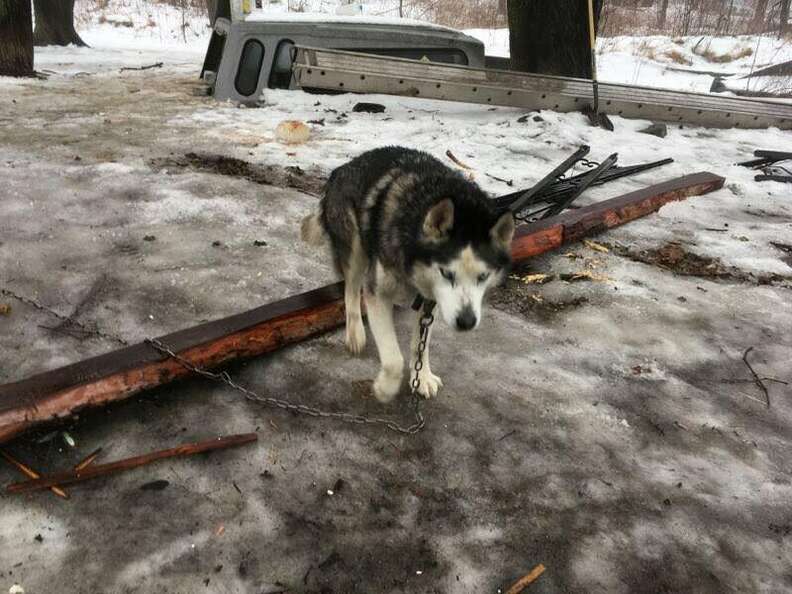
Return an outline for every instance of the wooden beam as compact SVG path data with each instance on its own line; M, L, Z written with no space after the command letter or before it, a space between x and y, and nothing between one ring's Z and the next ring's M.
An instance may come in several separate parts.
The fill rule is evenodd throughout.
M579 240L583 238L629 222L655 212L667 203L682 200L688 197L708 193L721 188L724 182L723 178L707 172L701 172L674 179L574 210L569 210L553 217L518 227L512 246L512 257L516 262Z
M146 343L140 343L19 381L0 386L0 444L27 430L45 422L67 417L82 409L101 406L186 376L189 372L177 362L165 356ZM234 360L268 353L336 328L344 323L343 287L341 282L259 307L253 310L166 335L158 339L193 364L208 368L216 367ZM704 172L677 178L518 228L512 247L513 259L518 262L654 212L666 203L713 191L722 187L724 178Z

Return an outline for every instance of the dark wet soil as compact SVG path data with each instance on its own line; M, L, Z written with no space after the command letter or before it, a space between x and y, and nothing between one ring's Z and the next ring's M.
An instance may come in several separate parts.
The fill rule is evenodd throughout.
M633 247L616 245L607 246L619 255L635 261L665 269L682 276L691 276L729 282L744 282L757 285L778 284L784 284L792 281L792 276L788 276L771 273L767 274L753 274L732 266L725 265L720 259L701 256L687 250L681 243L670 242L658 248L648 249L637 249Z
M549 275L546 280L540 282L528 284L516 278L532 272L526 265L515 267L509 277L497 289L493 290L489 297L489 304L498 309L510 313L544 321L550 320L560 313L583 306L589 301L586 297L578 296L558 301L553 300L543 295L539 286L556 279L556 275Z
M327 178L315 171L307 171L297 166L266 166L256 165L237 158L214 154L189 152L182 156L150 159L149 164L153 169L187 169L246 179L255 183L269 186L293 188L309 194L320 195Z

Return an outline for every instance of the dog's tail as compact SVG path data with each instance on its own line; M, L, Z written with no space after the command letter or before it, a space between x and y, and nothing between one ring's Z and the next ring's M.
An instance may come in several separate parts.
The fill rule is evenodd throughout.
M300 234L302 241L314 246L321 246L327 241L327 235L321 222L319 213L314 213L302 219Z

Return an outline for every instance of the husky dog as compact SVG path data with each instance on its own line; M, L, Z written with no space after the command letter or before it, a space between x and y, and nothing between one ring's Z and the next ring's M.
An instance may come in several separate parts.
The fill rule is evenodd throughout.
M404 360L397 341L393 318L393 302L420 294L425 299L435 301L445 322L459 331L471 330L479 325L483 297L488 289L498 283L510 263L510 247L515 223L510 213L499 215L491 202L480 188L427 153L400 147L385 147L366 152L331 173L319 211L303 219L301 230L302 240L318 245L329 239L336 267L345 279L346 343L352 353L359 354L365 346L366 335L361 316L361 289L365 292L368 321L379 353L381 368L373 386L377 400L388 402L399 392L403 376ZM429 368L428 340L423 353L418 392L426 398L434 396L443 383ZM410 369L413 374L420 329L420 311L413 329Z

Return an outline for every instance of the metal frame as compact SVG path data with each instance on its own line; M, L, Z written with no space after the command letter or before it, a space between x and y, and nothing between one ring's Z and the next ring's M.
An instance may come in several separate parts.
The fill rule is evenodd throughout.
M367 93L376 93L535 109L545 109L563 112L579 111L593 104L592 84L590 80L450 65L324 49L297 46L293 68L295 79L300 87ZM608 114L632 118L674 122L721 128L765 128L773 126L792 130L792 105L775 101L720 96L599 82L599 108Z

